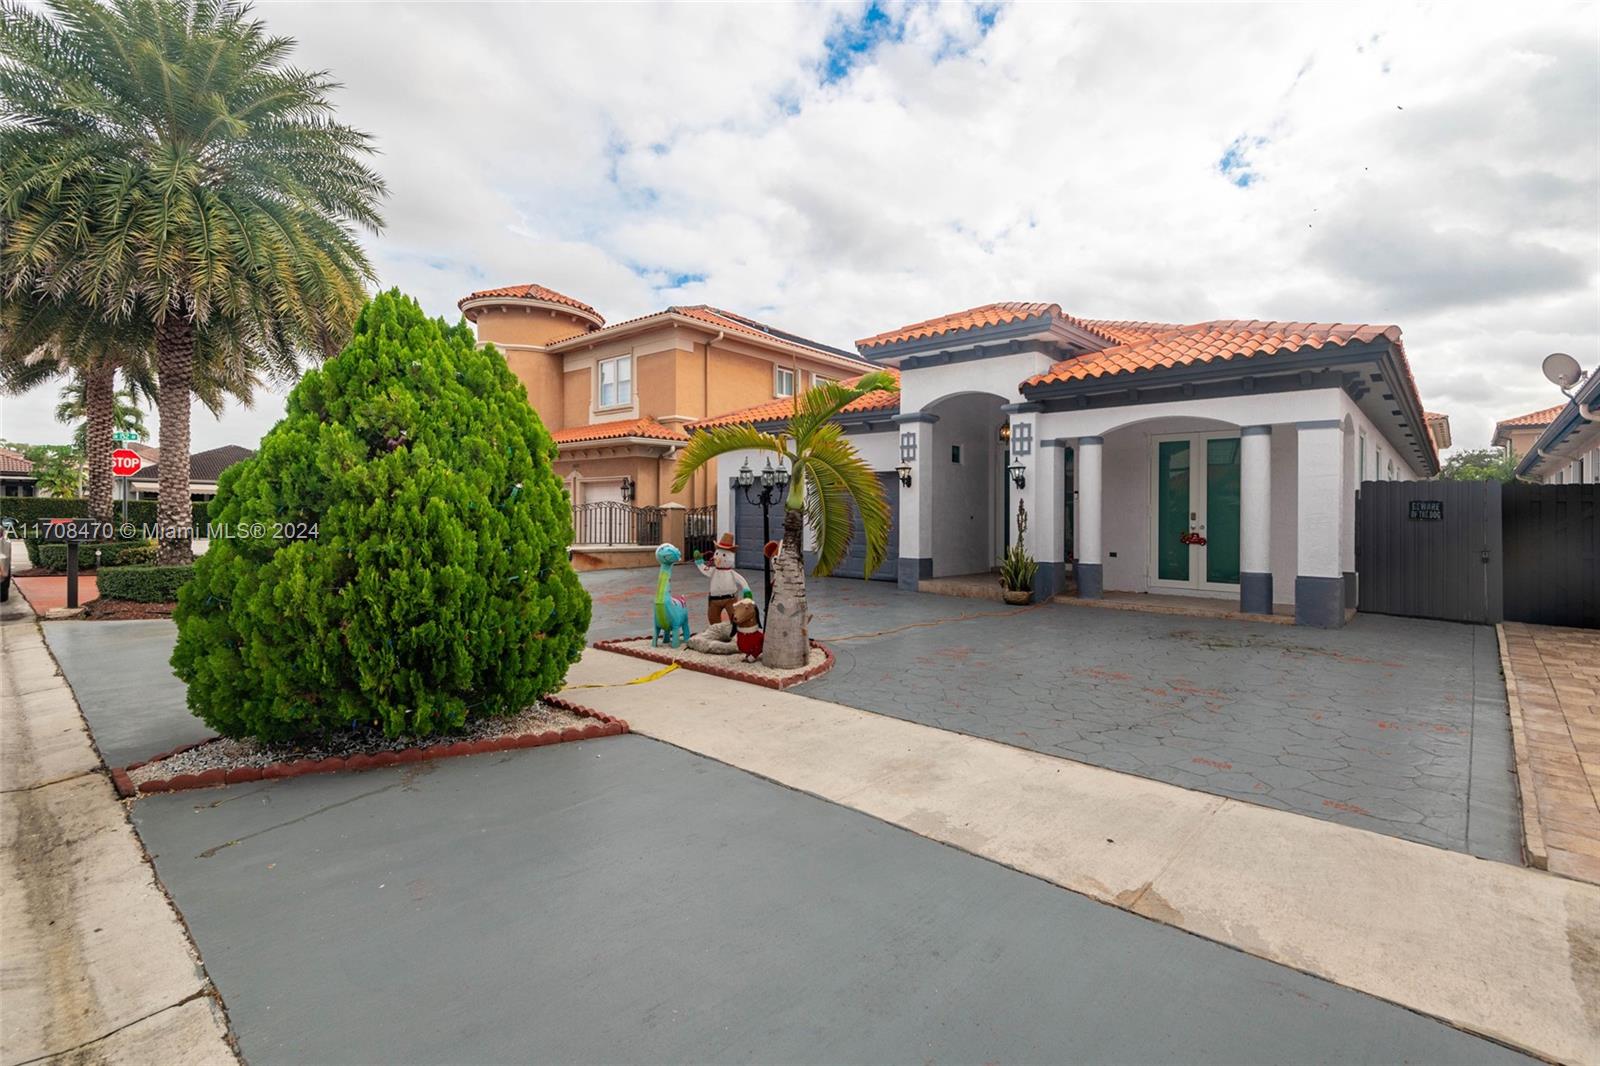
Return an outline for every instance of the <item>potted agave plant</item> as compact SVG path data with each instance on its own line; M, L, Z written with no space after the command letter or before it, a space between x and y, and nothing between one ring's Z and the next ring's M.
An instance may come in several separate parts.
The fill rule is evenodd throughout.
M1025 532L1027 524L1025 505L1019 500L1017 519L1017 537L1004 559L1001 570L1002 597L1007 604L1020 605L1029 603L1033 595L1033 585L1039 565L1025 549Z

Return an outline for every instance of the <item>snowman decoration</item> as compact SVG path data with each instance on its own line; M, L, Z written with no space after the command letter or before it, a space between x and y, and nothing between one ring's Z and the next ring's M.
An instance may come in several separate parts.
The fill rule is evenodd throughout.
M735 557L736 545L732 534L724 531L715 544L712 559L712 565L708 566L700 552L695 553L694 562L699 571L710 580L708 600L707 620L709 625L715 625L723 621L723 615L749 588L747 580L735 569Z

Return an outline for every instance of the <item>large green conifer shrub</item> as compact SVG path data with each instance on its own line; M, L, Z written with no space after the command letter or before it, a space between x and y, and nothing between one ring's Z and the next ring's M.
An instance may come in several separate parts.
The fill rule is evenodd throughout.
M563 485L551 467L556 448L498 351L476 348L470 328L427 318L415 302L395 291L377 296L363 310L344 352L303 377L289 397L286 417L264 437L257 455L224 471L210 514L212 527L227 527L230 537L214 536L179 598L174 668L187 683L190 709L222 734L284 740L352 729L380 729L388 735L426 735L459 727L471 717L513 713L558 688L582 649L592 605L566 558L572 520Z

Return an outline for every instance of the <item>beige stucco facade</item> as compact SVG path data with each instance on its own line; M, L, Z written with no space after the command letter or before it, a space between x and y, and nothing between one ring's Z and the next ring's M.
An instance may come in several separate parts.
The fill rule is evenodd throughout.
M688 422L769 402L780 395L780 386L802 391L819 378L838 380L856 376L872 367L847 353L816 346L734 314L710 307L678 307L609 326L593 308L542 287L529 285L475 293L460 301L462 310L476 326L479 342L499 348L560 450L556 471L566 480L575 502L629 498L639 507L675 502L691 508L715 505L718 473L703 469L683 492L670 491L678 451L688 439L681 427ZM628 388L610 397L601 396L602 364L611 375L627 374Z

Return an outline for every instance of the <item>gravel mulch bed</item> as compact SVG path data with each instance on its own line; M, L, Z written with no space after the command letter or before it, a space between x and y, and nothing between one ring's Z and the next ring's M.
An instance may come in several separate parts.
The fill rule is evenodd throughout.
M595 733L601 728L609 732L625 728L621 721L542 702L516 715L476 720L460 732L427 738L389 738L379 734L353 734L311 742L270 744L248 739L219 738L119 771L135 789L155 782L172 782L172 787L204 787L226 781L179 782L180 778L202 775L215 779L220 772L228 781L259 779L321 770L364 769L449 755L478 753L524 745L518 740L538 738L553 742L580 738L577 733ZM296 773L273 772L292 768Z
M739 654L723 655L695 651L685 647L673 648L664 643L652 648L649 636L594 642L596 648L635 656L657 662L677 663L682 667L773 688L781 689L813 678L830 669L834 661L832 653L813 640L807 663L804 667L780 670L769 667L759 661L746 663Z

